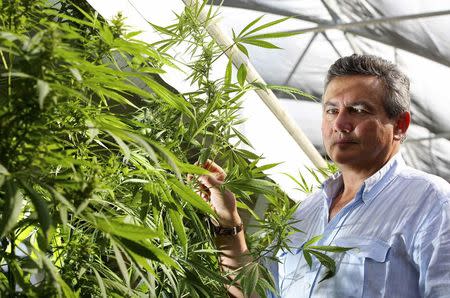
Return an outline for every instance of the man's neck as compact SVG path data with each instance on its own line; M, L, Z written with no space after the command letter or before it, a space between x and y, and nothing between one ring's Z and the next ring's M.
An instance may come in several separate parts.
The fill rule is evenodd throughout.
M377 172L395 156L399 150L398 146L392 150L392 151L381 158L377 161L371 164L355 165L351 165L339 164L339 167L342 174L344 186L344 192L350 191L354 190L356 195L356 193L367 178L368 178Z
M370 168L370 167L361 168L350 166L341 165L340 168L342 174L343 182L342 190L337 195L333 200L329 210L329 221L344 207L351 201L352 201L366 179L371 176L379 170L394 156L396 152L393 152L390 156L389 155L383 163L378 163L382 166L374 167Z
M361 176L356 176L346 175L342 174L343 180L343 184L342 189L332 201L331 205L329 209L329 221L343 208L354 198L357 192L366 178L362 178Z

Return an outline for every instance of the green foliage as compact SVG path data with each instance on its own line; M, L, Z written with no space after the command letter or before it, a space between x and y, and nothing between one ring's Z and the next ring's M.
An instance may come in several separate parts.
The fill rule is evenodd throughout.
M231 283L219 269L217 254L206 219L214 214L210 207L195 192L195 183L187 181L187 174L205 174L205 170L191 164L209 159L219 160L229 174L226 183L243 197L240 207L249 211L257 193L270 197L272 209L286 208L289 212L271 212L268 220L262 220L261 231L271 229L252 236L255 256L262 252L262 247L274 239L273 231L289 231L287 223L292 204L274 185L266 180L263 171L273 165L257 168L258 155L238 148L239 142L250 144L233 126L241 121L238 117L239 99L246 91L257 87L245 83L245 67L241 68L234 83L230 64L224 79L210 80L209 70L214 62L223 52L207 35L204 25L196 19L201 7L187 8L175 25L159 29L168 35L169 39L150 45L134 39L138 32L125 33L120 15L110 26L83 2L78 7L67 1L56 2L38 1L1 1L0 63L0 176L1 216L0 220L1 250L0 291L2 295L31 297L50 296L112 296L116 297L147 296L177 297L182 296L226 296L225 284ZM174 67L176 63L165 52L169 47L182 42L191 42L190 50L195 60L190 66L192 71L188 76L197 87L196 93L180 94L158 77L168 67ZM242 273L239 278L246 294L256 289L261 293L272 288L271 278L256 261L242 271L261 278L253 279ZM214 16L210 10L208 22Z
M336 268L334 260L331 256L327 255L326 252L333 253L342 253L353 248L349 247L325 246L316 245L312 245L323 237L319 235L312 238L303 245L302 248L303 255L306 261L311 268L312 264L312 256L316 257L320 262L323 265L328 269L325 275L319 282L330 278L334 276L336 272Z
M98 297L227 297L225 285L232 283L221 270L207 219L215 216L213 210L196 193L196 181L187 177L208 173L203 168L192 165L210 159L218 161L228 173L225 185L239 194L238 207L256 218L258 230L248 238L254 261L239 271L236 280L247 295L256 291L263 297L268 289L274 291L271 276L259 262L266 257L273 258L277 250L288 246L287 237L299 231L292 227L291 216L298 207L267 178L263 171L277 165L256 166L262 157L238 147L241 143L252 146L235 127L239 122L240 97L249 90L275 88L292 94L302 91L246 82L246 68L242 65L234 75L230 61L223 78L212 79L209 72L214 63L225 52L209 36L205 29L216 13L209 8L206 20L199 21L198 17L206 2L185 9L175 24L165 27L153 26L168 38L150 45L133 38L140 32L126 32L120 15L110 24L101 18L84 2L35 0L37 1L0 1L0 165L0 292L3 296L26 297ZM169 48L180 43L186 44L193 58L187 76L197 90L182 95L158 76L179 63L166 54ZM235 44L246 51L244 43L271 48L263 39L285 36L281 34L256 34L261 30L278 23L272 22L256 27L256 20L236 37ZM251 210L257 196L264 196L269 202L268 212L261 218ZM274 247L271 255L266 251L269 246Z
M307 179L304 174L299 171L297 178L290 174L283 173L288 177L298 186L297 190L307 194L311 194L315 189L321 186L324 181L329 177L337 172L338 168L334 164L328 163L326 168L319 168L317 169L306 167L306 169L310 174L316 183L316 185L311 185L313 184L308 183Z
M272 27L291 18L289 17L282 18L274 21L269 22L262 25L256 26L261 20L264 16L259 16L254 20L250 22L247 26L243 28L239 34L236 34L233 30L233 39L237 47L248 57L248 51L243 44L247 44L252 45L259 47L271 49L279 49L279 47L272 43L267 41L266 39L271 39L287 37L299 34L298 33L282 32L260 33L260 31ZM255 33L259 32L259 34Z

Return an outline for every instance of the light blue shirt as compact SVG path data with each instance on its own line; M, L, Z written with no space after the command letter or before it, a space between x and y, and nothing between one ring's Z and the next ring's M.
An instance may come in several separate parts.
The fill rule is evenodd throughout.
M441 178L407 167L398 153L381 169L365 181L353 200L342 209L328 222L329 207L333 198L338 194L342 186L342 177L339 173L326 181L323 185L322 190L314 194L303 202L293 218L302 220L294 225L305 233L295 233L291 238L293 249L291 253L283 251L280 255L281 263L270 265L282 297L406 297L450 297L450 184ZM317 235L324 235L317 245L332 245L355 248L343 253L326 253L336 261L336 276L320 282L328 270L314 258L312 268L306 263L300 247L309 239Z

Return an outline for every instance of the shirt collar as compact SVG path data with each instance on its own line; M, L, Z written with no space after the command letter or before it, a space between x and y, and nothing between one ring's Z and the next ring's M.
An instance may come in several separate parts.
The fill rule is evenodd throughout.
M322 190L324 194L328 204L328 209L331 205L332 200L338 195L338 193L342 191L343 185L343 180L341 172L338 172L334 174L329 178L322 184Z
M366 203L374 199L383 188L392 181L396 174L406 165L400 153L395 154L384 166L371 176L366 179L357 194L362 193L361 199ZM342 189L343 183L342 173L338 172L332 176L323 183L322 188L327 200L329 207L332 200Z

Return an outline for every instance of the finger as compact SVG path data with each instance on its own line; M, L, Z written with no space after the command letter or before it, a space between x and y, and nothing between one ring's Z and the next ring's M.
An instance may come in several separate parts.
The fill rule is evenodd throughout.
M216 179L220 181L224 181L226 177L226 173L225 172L221 167L211 160L208 159L204 164L204 168L211 172L212 175L215 176Z
M210 202L211 200L211 199L210 195L206 193L202 193L201 196L202 199L206 202Z
M214 188L219 186L223 184L223 181L221 181L217 179L213 176L209 175L203 175L198 178L199 182L208 188Z

